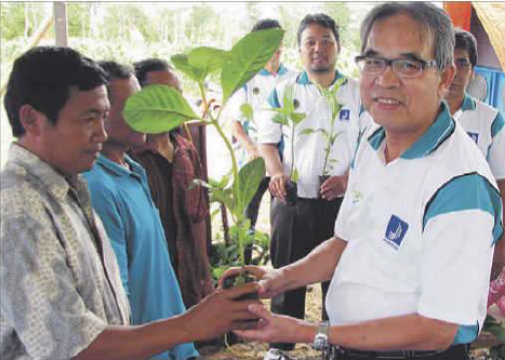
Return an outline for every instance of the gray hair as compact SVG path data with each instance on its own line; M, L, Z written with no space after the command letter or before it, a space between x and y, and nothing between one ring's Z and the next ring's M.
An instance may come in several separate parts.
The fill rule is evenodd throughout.
M377 21L396 15L404 14L409 16L423 27L426 33L433 38L435 58L439 70L443 69L447 66L453 63L455 42L453 25L448 15L441 9L431 3L419 2L389 2L374 7L366 16L361 25L361 52L364 53L373 24Z

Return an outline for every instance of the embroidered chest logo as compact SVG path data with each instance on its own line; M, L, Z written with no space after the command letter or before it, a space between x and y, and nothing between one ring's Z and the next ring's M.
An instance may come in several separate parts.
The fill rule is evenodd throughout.
M342 109L339 114L339 119L342 121L348 121L350 118L350 110L348 109Z
M391 246L397 250L399 249L409 227L409 225L405 222L395 215L392 215L387 226L384 241Z
M478 142L479 134L477 133L471 132L467 132L467 133L472 140L477 144L478 144Z

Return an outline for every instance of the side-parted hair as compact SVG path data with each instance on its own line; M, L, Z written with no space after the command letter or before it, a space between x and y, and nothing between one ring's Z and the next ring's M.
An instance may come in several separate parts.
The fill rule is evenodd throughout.
M50 124L57 125L59 113L70 97L71 87L76 87L81 91L88 91L107 83L107 77L103 70L91 59L68 47L40 46L29 50L15 60L8 82L6 94L4 100L4 105L12 130L13 136L19 138L25 135L26 131L20 121L19 113L22 106L27 104L46 116Z
M455 28L455 49L460 49L468 51L470 63L471 63L473 69L477 64L478 59L477 50L477 42L473 34L467 31L463 30L459 28Z
M323 13L317 14L309 14L304 17L300 24L298 28L297 35L297 41L299 48L301 44L301 39L303 31L312 24L316 24L323 27L331 30L334 36L339 48L340 48L339 30L338 26L333 19L329 16Z
M131 78L134 74L133 70L130 66L121 64L110 60L105 61L98 61L98 65L103 69L107 77L109 83L107 87L108 89L108 95L110 100L111 92L110 85L110 81L115 80L126 80Z
M450 18L444 11L431 3L423 2L387 2L373 8L367 15L363 21L361 27L361 53L364 54L370 33L375 22L392 16L404 14L409 16L423 27L427 35L431 36L433 40L434 53L438 68L440 70L453 63L454 43L454 29Z
M157 58L151 58L143 60L134 63L134 68L135 74L142 88L146 85L147 75L149 72L160 71L170 71L174 69L169 65L167 61Z

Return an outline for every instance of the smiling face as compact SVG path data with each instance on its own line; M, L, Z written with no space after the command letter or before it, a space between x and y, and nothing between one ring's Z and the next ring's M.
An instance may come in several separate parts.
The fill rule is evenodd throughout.
M375 122L384 126L387 132L422 134L430 126L437 116L442 95L446 92L452 78L453 67L448 67L441 74L437 68L426 68L419 77L408 79L400 79L391 67L387 67L382 74L376 75L361 73L360 78L360 93L363 104L372 116ZM382 19L375 22L368 38L364 54L388 59L415 58L427 61L434 59L434 49L432 36L422 28L420 24L407 15L399 14Z
M339 53L339 45L336 40L331 29L314 23L308 26L301 34L300 47L300 51L303 67L309 73L317 74L322 73L333 73L335 70L336 61Z
M100 86L88 91L81 91L76 87L70 87L70 96L58 115L58 119L55 125L48 121L45 115L35 111L38 123L37 139L38 145L38 156L50 165L63 176L71 177L77 174L91 169L102 148L102 143L107 140L107 135L104 129L104 120L109 109L106 86Z

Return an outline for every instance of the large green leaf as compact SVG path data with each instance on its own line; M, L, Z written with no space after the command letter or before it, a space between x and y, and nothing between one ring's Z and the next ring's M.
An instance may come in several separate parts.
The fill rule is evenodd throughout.
M123 115L128 125L135 130L143 133L152 134L167 132L179 126L186 121L198 118L183 96L176 90L164 85L151 85L144 88L140 91L129 97L123 111Z
M171 57L171 61L175 67L177 69L183 73L191 79L197 82L201 82L205 79L205 75L206 75L202 69L189 64L188 60L188 56L184 54L177 54Z
M280 45L283 37L284 31L279 29L268 29L249 33L235 44L230 51L231 55L229 61L224 65L221 77L221 81L223 92L223 104L225 104L229 98L235 91L241 87L266 65Z
M201 70L200 77L201 77L200 81L203 81L207 75L212 73L218 70L222 69L223 65L229 58L229 52L222 50L214 48L208 47L197 47L189 52L187 59L187 63L192 67Z
M241 169L239 173L239 200L238 202L239 206L238 210L242 213L245 208L250 202L254 196L261 182L264 177L266 172L264 159L260 157L253 160L249 162L243 167Z

